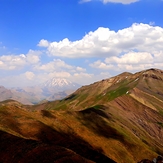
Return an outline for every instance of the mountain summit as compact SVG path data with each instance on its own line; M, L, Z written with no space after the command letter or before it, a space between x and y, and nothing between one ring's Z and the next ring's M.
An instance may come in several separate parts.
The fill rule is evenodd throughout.
M40 86L45 87L50 87L58 89L62 89L60 88L65 89L75 89L79 87L79 85L68 80L64 78L53 78L49 80L48 80Z
M45 83L41 84L40 88L41 88L43 93L42 93L46 98L49 101L53 101L58 99L62 99L68 95L72 93L78 88L80 87L80 85L76 83L74 83L64 78L53 78L51 79L46 81Z

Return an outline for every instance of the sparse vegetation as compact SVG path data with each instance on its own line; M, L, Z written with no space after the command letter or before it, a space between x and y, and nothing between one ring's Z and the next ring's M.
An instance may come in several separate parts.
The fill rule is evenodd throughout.
M162 128L163 126L163 122L157 122L157 124L161 126Z
M126 92L130 89L127 87L121 87L115 90L113 90L107 93L108 99L109 101L113 100L118 97L123 95L127 93Z
M163 102L163 98L160 98L163 91L161 85L163 89L163 81L159 81L159 86L157 84L159 77L149 78L150 74L144 80L141 73L129 74L126 79L125 74L121 75L116 78L116 83L111 83L106 80L83 87L75 92L75 93L62 100L42 103L32 106L24 105L12 100L8 100L0 103L0 162L4 162L9 163L13 161L16 162L26 162L34 160L34 162L42 161L53 162L60 159L65 161L76 162L112 162L125 163L127 162L134 163L144 158L154 158L157 154L161 154L163 143L160 141L162 133L163 123L163 111L162 106ZM155 87L152 86L155 81ZM151 74L151 70L147 73ZM159 96L157 93L159 88ZM121 80L117 82L120 78Z

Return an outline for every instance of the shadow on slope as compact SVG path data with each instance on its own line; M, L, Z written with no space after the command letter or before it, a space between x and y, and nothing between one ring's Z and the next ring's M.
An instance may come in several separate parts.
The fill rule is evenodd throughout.
M80 156L74 152L70 150L63 147L51 145L35 141L36 140L29 140L20 138L9 134L2 131L0 131L0 138L1 142L0 147L0 162L7 163L18 163L16 162L23 163L31 163L42 162L47 163L56 162L60 163L67 162L65 163L72 162L79 162L84 163L82 162L88 163L90 162L91 163L92 161L86 159Z
M104 119L104 118L108 120L113 122L114 121L111 116L111 115L105 112L105 107L101 105L99 109L96 109L93 107L80 111L78 113L80 120L86 127L90 129L96 134L100 136L102 136L108 139L113 139L117 140L121 142L125 145L130 146L130 147L134 145L132 144L127 140L126 133L124 133L109 125Z
M37 136L40 141L42 142L50 145L51 144L63 147L67 149L73 150L75 152L81 156L87 159L97 162L101 162L116 163L101 153L104 152L100 149L98 149L94 148L80 137L71 132L67 133L63 133L62 131L58 131L54 130L51 128L47 126L41 126L40 131Z
M93 148L93 147L81 138L78 136L72 133L64 133L61 131L57 131L49 127L42 123L37 123L37 125L36 126L34 125L30 127L38 127L37 134L33 137L37 138L37 142L36 140L28 140L14 136L10 134L0 131L0 141L1 139L0 148L0 162L11 163L18 163L16 162L24 163L29 162L27 163L41 162L50 163L55 161L58 162L67 162L65 163L72 162L88 162L91 160L95 162L102 162L115 163L114 161L110 159L106 156L102 154L102 150ZM24 135L24 136L28 138L28 135Z
M0 107L0 125L2 130L7 132L7 131L15 135L23 137L29 139L33 139L46 144L49 145L58 146L66 148L72 150L83 157L96 162L115 162L110 159L104 155L102 154L102 150L93 148L90 144L77 135L70 129L67 126L65 129L61 130L56 130L36 119L32 116L32 114L18 108L11 106L2 106L4 107ZM42 117L47 117L52 118L51 121L55 121L56 117L52 114L49 112L45 110L44 109L41 113ZM11 147L12 149L12 143L7 143L7 140L6 143L6 148ZM61 121L57 121L58 125L64 126ZM17 144L17 148L21 147L23 143L19 143L21 144ZM2 136L0 140L4 139L5 140L6 139ZM0 147L1 149L1 145L0 143ZM8 153L9 155L10 157L10 153Z

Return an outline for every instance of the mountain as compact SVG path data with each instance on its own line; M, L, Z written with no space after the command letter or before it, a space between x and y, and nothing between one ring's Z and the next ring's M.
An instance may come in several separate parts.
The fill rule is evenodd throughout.
M149 69L133 74L125 72L114 77L97 82L89 85L83 86L70 95L61 100L41 103L37 105L25 106L15 101L5 101L0 103L0 137L3 143L0 144L0 162L11 162L11 157L13 162L22 162L27 159L27 162L39 162L40 158L46 162L61 162L65 159L70 162L102 162L135 163L145 158L152 160L159 155L163 155L163 71L158 69ZM49 157L47 159L47 152Z
M49 80L48 80L40 85L20 88L19 87L8 89L2 86L0 88L0 101L6 100L9 99L13 99L18 101L24 104L31 105L39 103L41 101L45 100L52 101L62 99L72 93L78 88L80 87L80 85L76 83L74 83L68 80L61 78L53 78Z
M4 87L2 86L0 86L0 93L1 97L0 95L0 101L5 101L3 100L10 99L12 96L12 92Z
M61 89L62 90L75 89L79 88L80 85L76 83L70 81L64 78L53 78L51 79L46 81L46 82L41 85L41 87L56 88L54 89L60 90Z
M126 72L111 78L100 81L80 88L72 94L62 100L51 103L51 107L48 103L48 109L66 110L78 113L77 117L84 124L91 130L104 137L111 138L108 142L111 148L105 149L104 145L99 143L105 153L107 153L109 157L119 162L114 154L115 153L120 155L119 147L121 148L125 156L124 162L135 162L134 159L137 161L147 157L153 158L156 152L158 155L163 153L162 135L163 135L163 74L163 70L153 69L149 69L133 74ZM135 158L131 161L131 154ZM94 138L88 138L90 142L92 141L90 140ZM111 155L109 149L113 152ZM116 138L119 141L115 141Z
M63 78L53 78L49 80L48 80L44 83L40 85L41 89L43 90L43 94L46 98L51 100L52 102L52 100L61 99L65 97L76 90L76 89L80 87L80 85L76 83L75 83Z
M16 100L24 104L26 104L31 105L32 103L33 102L37 100L37 98L32 98L32 96L28 94L28 95L23 92L20 92L12 89L8 89L2 86L0 86L0 101L5 101L3 100L11 99Z

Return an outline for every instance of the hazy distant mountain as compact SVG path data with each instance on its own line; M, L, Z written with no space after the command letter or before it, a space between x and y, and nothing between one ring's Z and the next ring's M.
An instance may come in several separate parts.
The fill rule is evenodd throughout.
M58 90L63 90L61 91L65 90L72 89L74 90L80 87L80 85L76 83L70 81L64 78L53 78L51 79L46 81L45 83L41 84L41 87L44 88L52 88Z
M0 101L1 101L12 98L13 94L12 94L11 90L8 89L2 86L0 86Z
M63 78L53 78L49 80L48 80L40 85L20 88L19 87L8 89L2 86L0 88L0 101L6 100L9 99L13 99L18 101L24 104L34 104L38 103L43 100L53 101L54 100L62 99L72 93L78 88L80 87L80 85L72 82Z
M32 97L32 96L23 92L20 92L12 89L8 89L2 86L0 86L0 101L9 100L7 99L12 99L20 102L24 104L31 104L35 101L37 101L37 99Z
M40 85L40 89L41 88L43 92L42 93L46 98L52 101L52 100L61 99L65 97L73 92L80 87L80 85L76 83L74 83L66 79L62 78L53 78L49 80L48 80L44 83Z

